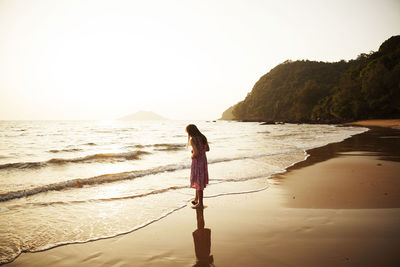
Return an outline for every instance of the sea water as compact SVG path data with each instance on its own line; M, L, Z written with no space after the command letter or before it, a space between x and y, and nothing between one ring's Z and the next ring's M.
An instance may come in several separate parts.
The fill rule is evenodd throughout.
M189 188L190 164L190 147L186 148L187 138L185 128L189 121L158 121L0 121L0 263L10 262L22 252L34 252L65 244L85 242L118 235L140 229L187 205L194 195L194 190ZM194 122L208 138L211 151L207 152L210 182L204 192L205 198L218 197L228 194L250 193L268 188L268 176L283 172L290 166L307 158L306 150L342 140L368 130L360 127L342 127L334 125L308 125L304 124L262 125L258 123L221 121L200 121Z

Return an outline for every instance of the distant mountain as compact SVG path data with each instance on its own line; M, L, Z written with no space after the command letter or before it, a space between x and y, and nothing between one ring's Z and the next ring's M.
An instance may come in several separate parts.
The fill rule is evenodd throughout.
M361 54L354 60L329 63L312 61L285 61L260 78L251 91L244 100L229 108L223 113L222 118L228 120L286 122L333 123L365 119L382 118L400 118L400 34L385 41L380 47L378 51L367 54Z
M118 118L118 120L143 120L165 120L167 119L153 112L149 111L138 111L138 112Z

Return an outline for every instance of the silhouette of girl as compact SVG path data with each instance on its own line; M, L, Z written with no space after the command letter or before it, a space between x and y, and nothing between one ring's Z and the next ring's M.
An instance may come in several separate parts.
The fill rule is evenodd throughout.
M192 153L191 157L192 159L190 179L190 184L191 188L196 188L196 193L195 198L192 202L193 205L192 208L203 208L203 191L206 186L209 180L208 173L208 169L206 153L209 149L207 139L198 129L194 124L190 124L186 126L186 131L188 134L188 145L192 145Z

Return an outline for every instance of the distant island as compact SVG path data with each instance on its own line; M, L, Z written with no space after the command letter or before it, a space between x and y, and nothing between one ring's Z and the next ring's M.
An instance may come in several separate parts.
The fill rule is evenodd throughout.
M118 118L118 120L126 120L124 121L131 120L167 120L167 119L153 112L149 111L138 111L138 112Z
M260 78L251 91L244 100L229 108L221 115L223 120L259 121L270 122L321 123L338 123L357 120L368 119L400 118L400 35L389 38L382 44L377 52L365 53L359 55L356 59L348 61L344 60L332 63L303 60L299 61L285 61Z

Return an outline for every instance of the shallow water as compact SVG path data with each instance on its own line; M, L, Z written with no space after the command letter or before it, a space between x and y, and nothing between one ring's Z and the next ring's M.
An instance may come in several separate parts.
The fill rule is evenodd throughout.
M190 159L190 148L186 148L187 137L184 127L189 123L184 121L133 122L119 121L1 121L0 129L0 263L11 261L23 251L37 251L63 244L82 242L113 236L135 230L157 220L186 205L193 196L193 189L189 189ZM218 121L214 122L194 122L207 137L211 150L207 154L209 165L210 183L205 190L205 197L216 197L227 194L245 193L268 188L268 177L275 173L285 172L286 168L308 157L305 150L342 140L367 129L358 127L340 127L332 125L262 125L251 123Z

